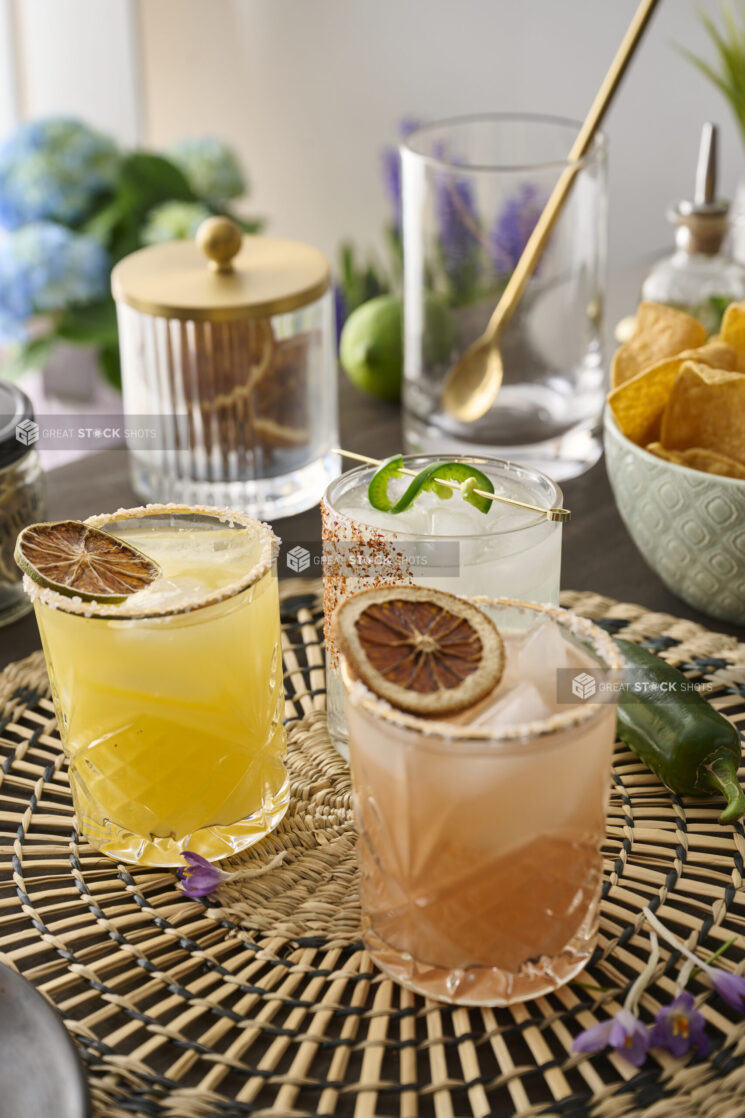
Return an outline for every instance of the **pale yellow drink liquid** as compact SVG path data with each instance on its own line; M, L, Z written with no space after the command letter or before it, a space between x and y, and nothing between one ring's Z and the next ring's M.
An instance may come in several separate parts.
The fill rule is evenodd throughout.
M288 785L283 760L285 744L277 578L273 563L257 582L213 604L158 616L87 616L51 607L38 597L35 603L63 743L70 760L70 778L80 829L98 849L122 860L154 865L178 864L185 848L215 860L252 844L275 827L287 809ZM239 582L261 557L262 533L247 527L229 527L214 517L160 515L115 522L106 528L158 561L163 576L118 608L118 613L183 609Z

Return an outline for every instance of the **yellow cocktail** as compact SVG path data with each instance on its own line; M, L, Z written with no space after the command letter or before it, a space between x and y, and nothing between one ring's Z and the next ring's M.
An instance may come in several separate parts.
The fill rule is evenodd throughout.
M25 580L34 602L50 677L62 740L70 761L70 779L80 828L99 850L122 860L153 865L176 864L184 848L215 860L245 848L272 830L286 811L289 791L283 760L285 741L275 538L268 527L239 514L151 505L87 521L132 545L160 564L161 577L116 605L83 602Z

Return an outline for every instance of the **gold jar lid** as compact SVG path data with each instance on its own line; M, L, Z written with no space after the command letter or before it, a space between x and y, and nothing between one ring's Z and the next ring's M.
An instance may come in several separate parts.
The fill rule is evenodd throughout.
M141 249L125 257L113 269L111 283L114 299L149 315L186 320L222 322L251 318L265 318L302 307L316 301L330 287L330 271L327 259L320 250L300 242L255 235L243 236L238 226L227 217L212 217L201 224L195 241L182 240Z

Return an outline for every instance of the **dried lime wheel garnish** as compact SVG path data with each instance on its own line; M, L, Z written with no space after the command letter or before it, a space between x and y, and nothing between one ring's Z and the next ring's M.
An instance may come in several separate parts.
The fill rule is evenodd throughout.
M29 525L18 536L15 551L15 559L19 567L37 583L69 597L78 597L84 600L115 604L148 586L160 576L161 570L157 563L131 545L101 530L77 521L66 520Z
M469 601L441 591L409 586L384 586L349 596L338 608L334 616L335 636L352 672L373 692L400 710L423 716L446 716L469 707L490 693L498 684L504 668L504 646L499 632L489 617Z

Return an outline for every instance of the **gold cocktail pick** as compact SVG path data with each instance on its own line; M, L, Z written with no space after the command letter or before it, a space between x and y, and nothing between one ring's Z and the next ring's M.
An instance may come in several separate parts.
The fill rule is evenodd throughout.
M522 508L540 514L550 521L563 523L569 520L571 516L570 510L561 507L548 508L537 506L511 498L473 488L471 492L490 500ZM370 465L379 466L383 464L381 460L339 448L334 448L331 452L346 458ZM462 487L456 482L438 478L437 483L459 492ZM407 476L416 477L418 472L402 467L401 472Z

